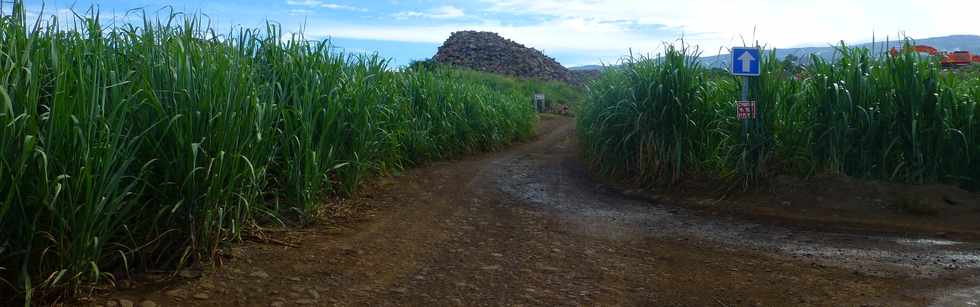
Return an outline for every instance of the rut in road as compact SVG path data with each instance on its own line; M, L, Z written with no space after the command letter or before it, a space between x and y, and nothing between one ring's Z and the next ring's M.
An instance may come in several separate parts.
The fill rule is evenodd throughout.
M170 284L151 290L134 290L116 295L133 300L151 300L165 305L236 306L305 305L348 306L431 305L487 306L508 305L679 305L684 306L881 305L886 306L967 305L980 297L971 278L980 266L979 244L971 243L850 233L826 233L749 223L728 217L706 216L665 204L653 204L632 200L607 191L593 181L577 156L573 119L548 117L541 123L539 139L502 152L426 166L397 177L379 179L350 201L364 219L282 233L283 239L299 243L299 248L249 243L225 266L198 279Z

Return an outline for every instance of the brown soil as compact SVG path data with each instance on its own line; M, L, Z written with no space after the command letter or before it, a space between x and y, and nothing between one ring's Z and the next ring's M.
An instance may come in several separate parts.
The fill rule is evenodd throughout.
M612 184L613 189L627 196L657 202L664 202L704 211L738 216L747 219L797 227L807 227L830 231L859 231L908 235L929 235L958 240L980 241L980 194L968 192L956 187L947 185L914 185L861 180L839 175L825 175L807 179L785 176L780 176L759 184L758 188L743 189L726 184L716 184L710 187L701 182L685 182L681 187L662 192L640 189L627 189L618 184Z
M577 156L573 120L559 117L544 118L538 139L505 151L421 167L400 176L376 179L351 199L329 205L336 209L315 225L305 229L268 232L281 244L248 242L225 251L232 256L219 268L181 274L169 282L145 276L130 289L91 298L90 304L116 303L118 298L134 302L151 301L163 306L389 306L606 305L667 306L919 306L955 296L950 302L961 303L975 299L970 278L980 266L976 243L959 242L919 247L920 241L857 233L826 233L754 223L709 211L689 211L679 207L633 200L595 185Z

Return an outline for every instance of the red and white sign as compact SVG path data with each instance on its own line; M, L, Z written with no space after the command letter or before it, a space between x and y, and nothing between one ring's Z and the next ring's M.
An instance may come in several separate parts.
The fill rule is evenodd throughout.
M737 114L739 120L743 120L756 119L756 101L738 101L737 104Z

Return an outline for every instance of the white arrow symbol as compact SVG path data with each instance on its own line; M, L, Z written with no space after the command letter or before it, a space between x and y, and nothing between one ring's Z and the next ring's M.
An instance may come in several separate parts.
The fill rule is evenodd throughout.
M738 59L742 62L742 72L750 72L751 68L751 63L756 60L756 58L752 56L750 52L749 51L745 51Z

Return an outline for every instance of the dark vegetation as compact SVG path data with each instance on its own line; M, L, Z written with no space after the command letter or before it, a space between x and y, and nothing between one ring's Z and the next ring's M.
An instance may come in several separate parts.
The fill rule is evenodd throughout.
M671 185L691 177L708 177L745 185L780 174L806 176L817 174L835 174L907 183L947 183L974 190L980 188L980 94L980 79L975 68L944 70L937 59L906 52L895 57L874 53L868 49L840 46L832 62L813 56L805 67L798 66L795 60L781 61L771 52L764 58L762 75L750 83L750 99L759 101L759 120L750 126L736 119L735 102L741 90L741 82L724 72L710 69L701 64L698 51L685 47L668 46L666 53L656 58L627 58L619 68L605 70L600 79L589 84L590 92L579 118L579 129L587 157L601 174L624 178L646 185Z
M222 243L241 239L264 225L307 220L321 205L323 196L349 194L367 177L471 152L493 150L530 136L536 117L530 104L532 87L498 76L442 68L396 70L378 56L336 54L327 41L307 41L301 36L285 37L275 23L262 30L243 29L221 36L199 16L178 14L112 27L102 25L97 11L68 22L52 19L27 20L22 1L14 1L11 14L0 17L0 292L1 305L46 300L41 296L77 293L88 285L110 282L147 269L170 269L215 258Z
M583 88L565 82L516 77L503 77L498 74L482 72L470 69L437 63L431 60L412 62L408 67L413 70L454 70L468 79L498 91L517 91L530 98L535 94L545 94L548 107L553 108L559 105L578 106L585 98L585 92Z

